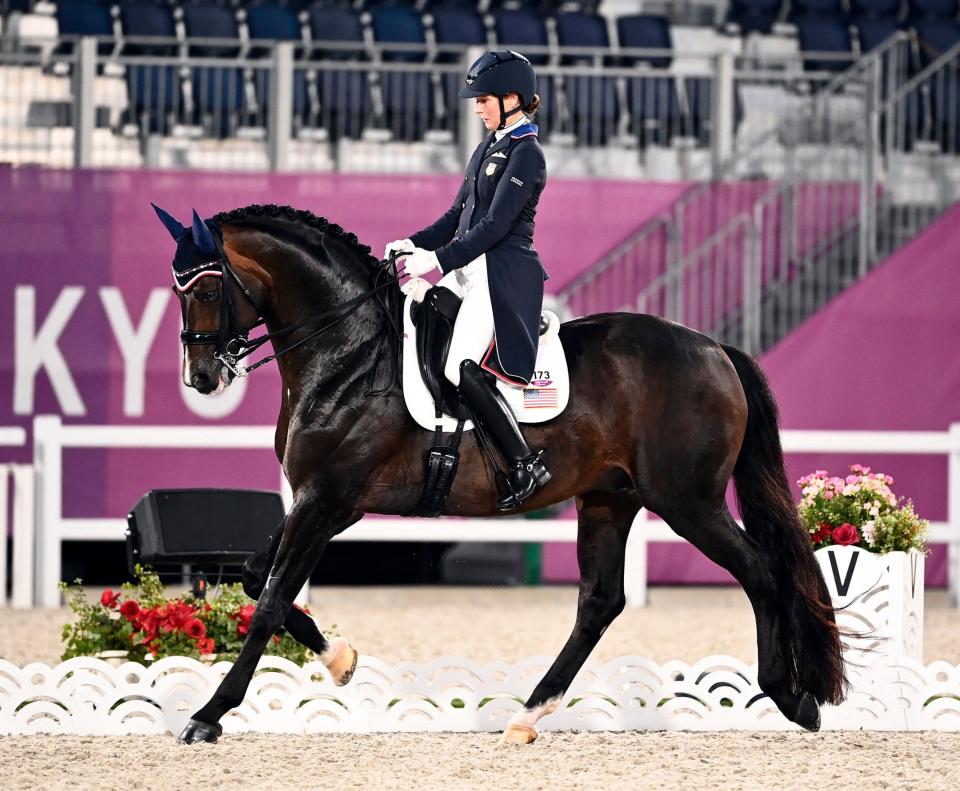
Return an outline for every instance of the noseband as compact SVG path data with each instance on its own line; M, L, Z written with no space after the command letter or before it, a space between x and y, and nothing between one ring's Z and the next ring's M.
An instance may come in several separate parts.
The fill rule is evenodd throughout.
M258 307L250 290L242 281L230 263L219 234L213 233L218 255L217 261L202 265L196 271L209 270L221 277L220 321L217 329L208 331L182 330L180 335L182 346L213 345L215 349L214 358L237 377L245 377L251 372L295 349L349 317L355 309L405 277L405 273L397 274L396 266L399 255L395 253L377 263L373 273L373 286L367 291L324 312L297 323L248 340L249 331L265 324L262 310ZM286 337L299 330L310 328L319 325L304 337L275 353L259 360L248 367L239 363L265 344ZM249 327L241 328L237 319L233 292L229 285L231 281L236 283L243 295L256 312L258 319ZM378 298L377 303L386 316L395 338L400 341L399 316L395 316L387 300ZM382 341L377 353L379 359Z

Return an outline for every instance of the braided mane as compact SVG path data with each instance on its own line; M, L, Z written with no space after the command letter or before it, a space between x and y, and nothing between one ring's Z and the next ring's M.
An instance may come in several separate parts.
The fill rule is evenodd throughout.
M365 256L369 263L376 263L377 259L371 255L371 248L360 243L357 236L323 217L319 217L307 210L296 209L287 205L282 206L274 204L261 205L253 204L247 206L219 213L212 218L220 224L239 224L254 219L270 219L285 220L301 224L318 231L323 234L340 240L354 247L358 254Z

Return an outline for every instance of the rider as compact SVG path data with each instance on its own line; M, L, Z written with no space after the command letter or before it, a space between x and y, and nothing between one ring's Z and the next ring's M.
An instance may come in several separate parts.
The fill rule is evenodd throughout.
M530 382L536 361L545 272L532 243L536 208L546 180L545 159L537 138L538 127L530 120L539 107L534 69L525 57L508 49L484 53L470 68L459 97L476 99L475 113L491 133L474 152L453 205L437 222L405 239L387 244L385 258L393 252L405 252L405 270L413 277L401 288L420 301L430 284L419 277L437 268L445 274L437 284L448 288L463 299L453 332L445 373L511 466L508 479L511 491L497 502L501 511L515 508L551 479L540 451L531 451L508 404L497 389L493 375L519 386ZM488 366L494 348L498 371Z

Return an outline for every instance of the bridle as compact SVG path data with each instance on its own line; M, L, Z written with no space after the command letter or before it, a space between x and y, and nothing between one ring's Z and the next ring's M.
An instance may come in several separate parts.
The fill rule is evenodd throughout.
M216 330L203 331L183 329L180 335L182 346L213 345L215 349L214 357L236 377L244 377L257 369L299 347L348 318L357 307L374 298L384 314L398 348L402 337L400 326L399 305L390 305L390 292L382 293L407 275L403 272L397 273L398 258L406 253L396 251L374 265L372 272L372 287L361 294L328 310L292 325L249 339L247 334L265 324L264 311L259 308L251 291L241 279L229 261L219 234L213 233L218 259L199 266L194 271L206 270L211 275L220 275L221 281L220 319ZM318 324L302 338L248 366L240 363L262 346ZM258 317L254 323L245 328L239 325L231 282L235 283ZM381 336L376 358L377 363L382 353L384 340ZM394 368L394 378L399 379L399 363Z

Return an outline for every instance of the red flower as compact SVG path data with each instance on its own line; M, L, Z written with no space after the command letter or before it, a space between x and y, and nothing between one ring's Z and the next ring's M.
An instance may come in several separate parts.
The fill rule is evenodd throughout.
M187 625L193 618L195 610L189 605L183 602L176 601L167 605L167 622L171 630L180 630L185 629Z
M141 615L141 610L137 602L133 600L127 600L120 607L120 614L129 621L134 622Z
M239 623L237 629L238 635L246 635L249 630L249 624Z
M811 539L814 544L822 543L832 536L832 526L828 523L820 523L816 531L811 535Z
M109 608L115 608L120 597L121 593L115 593L109 589L105 589L102 594L100 601L102 606Z
M215 647L214 639L209 637L205 637L197 640L197 645L198 651L202 654L209 654L214 653Z
M855 526L849 523L844 523L832 531L832 538L835 544L842 546L854 545L859 543L861 538Z
M198 619L194 618L186 622L184 629L188 637L195 640L203 639L206 635L206 628L204 623Z

